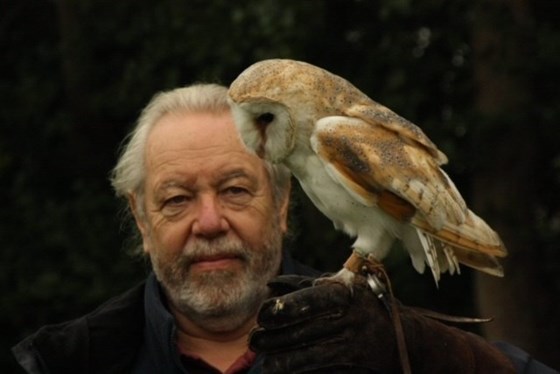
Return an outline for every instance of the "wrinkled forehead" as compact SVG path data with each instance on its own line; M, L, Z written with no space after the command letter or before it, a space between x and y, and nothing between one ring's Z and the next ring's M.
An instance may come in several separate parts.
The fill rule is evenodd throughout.
M175 146L180 147L186 150L193 150L199 148L204 148L213 147L217 149L247 151L240 138L234 125L233 119L230 111L218 113L169 113L164 115L155 123L148 136L147 143L147 148L157 146L163 149L167 147Z
M221 114L200 113L166 114L156 124L149 135L146 147L146 163L149 171L162 167L178 167L204 170L210 168L219 170L242 166L248 170L255 169L255 173L260 174L265 170L264 162L246 148L242 142L233 123L231 112L219 113Z

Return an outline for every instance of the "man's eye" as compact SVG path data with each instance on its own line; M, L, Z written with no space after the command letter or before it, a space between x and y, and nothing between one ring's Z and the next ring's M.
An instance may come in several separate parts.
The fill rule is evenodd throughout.
M239 195L248 193L248 190L244 188L235 186L233 186L225 189L225 191L227 194L234 195Z
M247 188L236 186L226 187L222 192L222 197L228 202L237 205L244 205L250 202L252 196L251 192Z
M182 195L179 195L166 199L164 203L169 206L179 205L187 201L187 196Z
M164 216L169 217L174 217L179 215L187 209L189 205L190 197L187 195L178 195L170 197L164 200L161 206L160 211Z

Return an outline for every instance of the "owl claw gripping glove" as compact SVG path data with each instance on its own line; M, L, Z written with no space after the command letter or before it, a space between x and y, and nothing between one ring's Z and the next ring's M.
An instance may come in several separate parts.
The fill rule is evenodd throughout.
M367 285L364 277L357 276L352 290L339 283L328 281L313 284L313 279L299 276L280 276L268 283L274 295L283 295L270 298L263 305L258 316L259 328L252 333L250 340L251 349L264 355L263 368L264 373L398 373L402 371L392 321L386 309ZM400 305L399 309L411 367L413 373L514 373L513 365L499 350L478 336L441 323L423 316L409 308Z

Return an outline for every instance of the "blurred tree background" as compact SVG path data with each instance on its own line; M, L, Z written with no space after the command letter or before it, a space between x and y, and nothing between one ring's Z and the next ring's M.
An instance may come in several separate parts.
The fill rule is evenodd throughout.
M397 295L406 303L430 307L447 313L495 315L496 321L478 330L489 338L507 340L522 347L553 367L559 368L560 304L560 200L559 95L560 37L558 4L554 1L460 0L385 0L267 0L115 1L93 0L4 0L0 6L0 75L0 189L3 203L0 213L1 270L0 317L1 335L0 372L16 371L9 347L42 325L76 317L140 281L149 269L145 262L130 257L132 227L122 223L122 206L113 196L108 180L120 143L153 93L199 81L230 83L246 66L261 59L279 57L305 60L343 76L372 97L421 126L450 158L447 169L471 207L501 233L511 254L505 262L506 278L497 280L462 269L461 276L444 276L437 290L429 274L415 274L406 255L398 248L387 261ZM327 271L335 271L349 254L350 239L333 231L331 224L314 209L296 187L293 206L294 254L305 263Z

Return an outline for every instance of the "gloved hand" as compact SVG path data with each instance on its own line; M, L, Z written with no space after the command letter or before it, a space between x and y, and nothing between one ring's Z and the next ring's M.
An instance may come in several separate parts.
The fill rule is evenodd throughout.
M363 276L357 276L352 291L342 284L324 281L314 286L312 278L291 275L277 277L268 284L274 295L283 295L270 298L263 305L258 316L259 328L251 334L250 347L258 353L264 353L263 372L268 373L398 373L402 372L392 320L384 306L370 289ZM412 371L416 373L514 373L514 368L510 362L499 350L476 335L448 326L422 315L410 308L399 306L399 310Z

